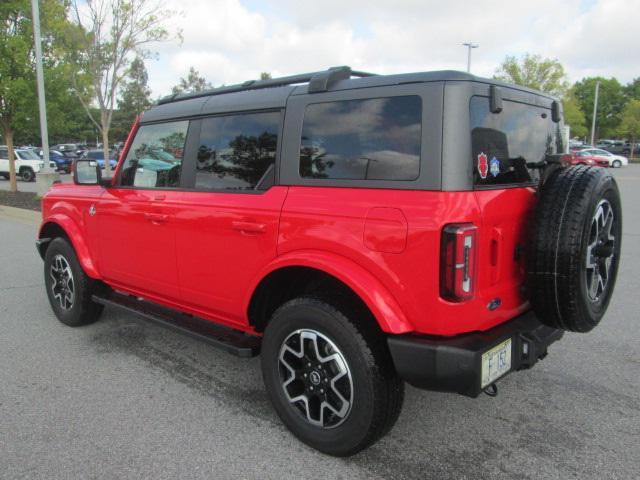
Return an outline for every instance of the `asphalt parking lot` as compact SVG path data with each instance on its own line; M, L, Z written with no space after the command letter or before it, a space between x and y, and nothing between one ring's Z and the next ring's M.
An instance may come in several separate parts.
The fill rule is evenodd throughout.
M18 189L19 191L28 192L37 192L37 186L36 182L25 182L19 179L17 181ZM9 190L10 186L10 182L4 178L0 178L0 190ZM60 173L60 178L62 182L67 183L72 182L72 177L70 174Z
M341 479L401 478L640 479L640 329L638 325L640 293L640 164L615 171L621 185L624 208L623 256L615 295L602 325L590 334L568 334L550 349L549 356L532 370L513 374L499 383L499 396L473 398L408 389L403 412L390 434L368 450L346 460L328 457L302 445L280 424L263 391L258 359L242 360L181 335L144 323L130 315L108 308L100 322L75 330L58 323L50 309L43 286L42 263L33 246L36 225L0 216L0 326L0 478L152 478Z

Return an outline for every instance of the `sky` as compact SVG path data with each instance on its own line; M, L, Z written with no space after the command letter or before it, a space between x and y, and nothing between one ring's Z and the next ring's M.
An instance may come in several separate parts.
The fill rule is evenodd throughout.
M624 83L640 76L640 54L638 30L640 14L640 0L547 0L525 1L478 0L474 1L390 0L165 0L166 7L175 12L165 24L170 32L182 31L183 42L173 40L149 46L157 55L146 61L153 98L167 95L192 66L214 85L236 83L257 78L263 70L277 76L321 70L331 66L348 65L354 69L384 74L449 69L466 70L467 50L461 43L474 42L480 46L472 52L471 73L491 77L506 55L520 56L527 52L558 59L565 66L570 82L589 76L615 77Z

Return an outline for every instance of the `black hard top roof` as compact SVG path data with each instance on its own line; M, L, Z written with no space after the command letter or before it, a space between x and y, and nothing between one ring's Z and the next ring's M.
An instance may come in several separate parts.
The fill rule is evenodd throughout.
M272 79L248 81L241 84L222 87L200 92L173 95L160 99L159 103L143 114L141 121L146 123L174 118L249 110L284 109L288 96L329 91L387 86L415 83L446 81L470 81L502 86L516 89L553 99L550 95L538 91L492 79L483 78L464 72L450 70L384 75L377 75L365 72L353 71L349 66L331 68L327 70Z

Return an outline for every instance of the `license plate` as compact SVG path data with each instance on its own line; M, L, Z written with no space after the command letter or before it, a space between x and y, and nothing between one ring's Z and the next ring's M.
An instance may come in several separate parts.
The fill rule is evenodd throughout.
M512 340L508 339L493 348L482 355L481 380L481 388L485 388L511 369L511 360Z

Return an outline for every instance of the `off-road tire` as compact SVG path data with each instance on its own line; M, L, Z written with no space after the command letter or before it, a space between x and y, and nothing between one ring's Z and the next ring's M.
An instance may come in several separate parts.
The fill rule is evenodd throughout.
M87 276L80 265L75 252L73 248L65 238L59 237L52 240L46 251L44 264L45 286L51 306L56 316L63 324L74 327L90 324L98 320L103 310L103 305L92 301L92 295L105 288L103 284ZM62 257L67 263L72 273L73 285L73 304L67 309L60 305L60 300L55 295L53 286L54 282L51 272L52 265L58 256Z
M21 169L19 173L21 179L26 182L31 182L35 181L36 176L32 168L27 167L22 169Z
M300 297L287 302L277 309L266 329L262 345L262 372L267 391L273 406L283 422L300 440L312 447L327 454L337 456L349 456L371 445L390 430L398 418L404 398L404 384L395 371L384 336L371 325L363 322L375 322L374 318L362 318L358 310L316 297ZM283 342L293 334L307 329L318 332L331 340L343 355L351 373L353 398L350 410L340 424L331 428L311 424L288 399L283 384L279 357Z
M589 332L599 323L609 304L615 284L621 249L622 216L619 192L614 177L604 169L596 167L574 166L554 171L539 190L539 201L535 211L527 260L527 279L530 301L541 322L553 327L576 332ZM613 239L600 243L594 234L593 222L602 217L598 214L606 208L613 215L609 229L610 235L604 235L605 229L594 228L596 233ZM600 293L599 281L595 292L588 288L594 284L594 273L607 271L607 280ZM604 268L606 259L610 260L607 269Z

